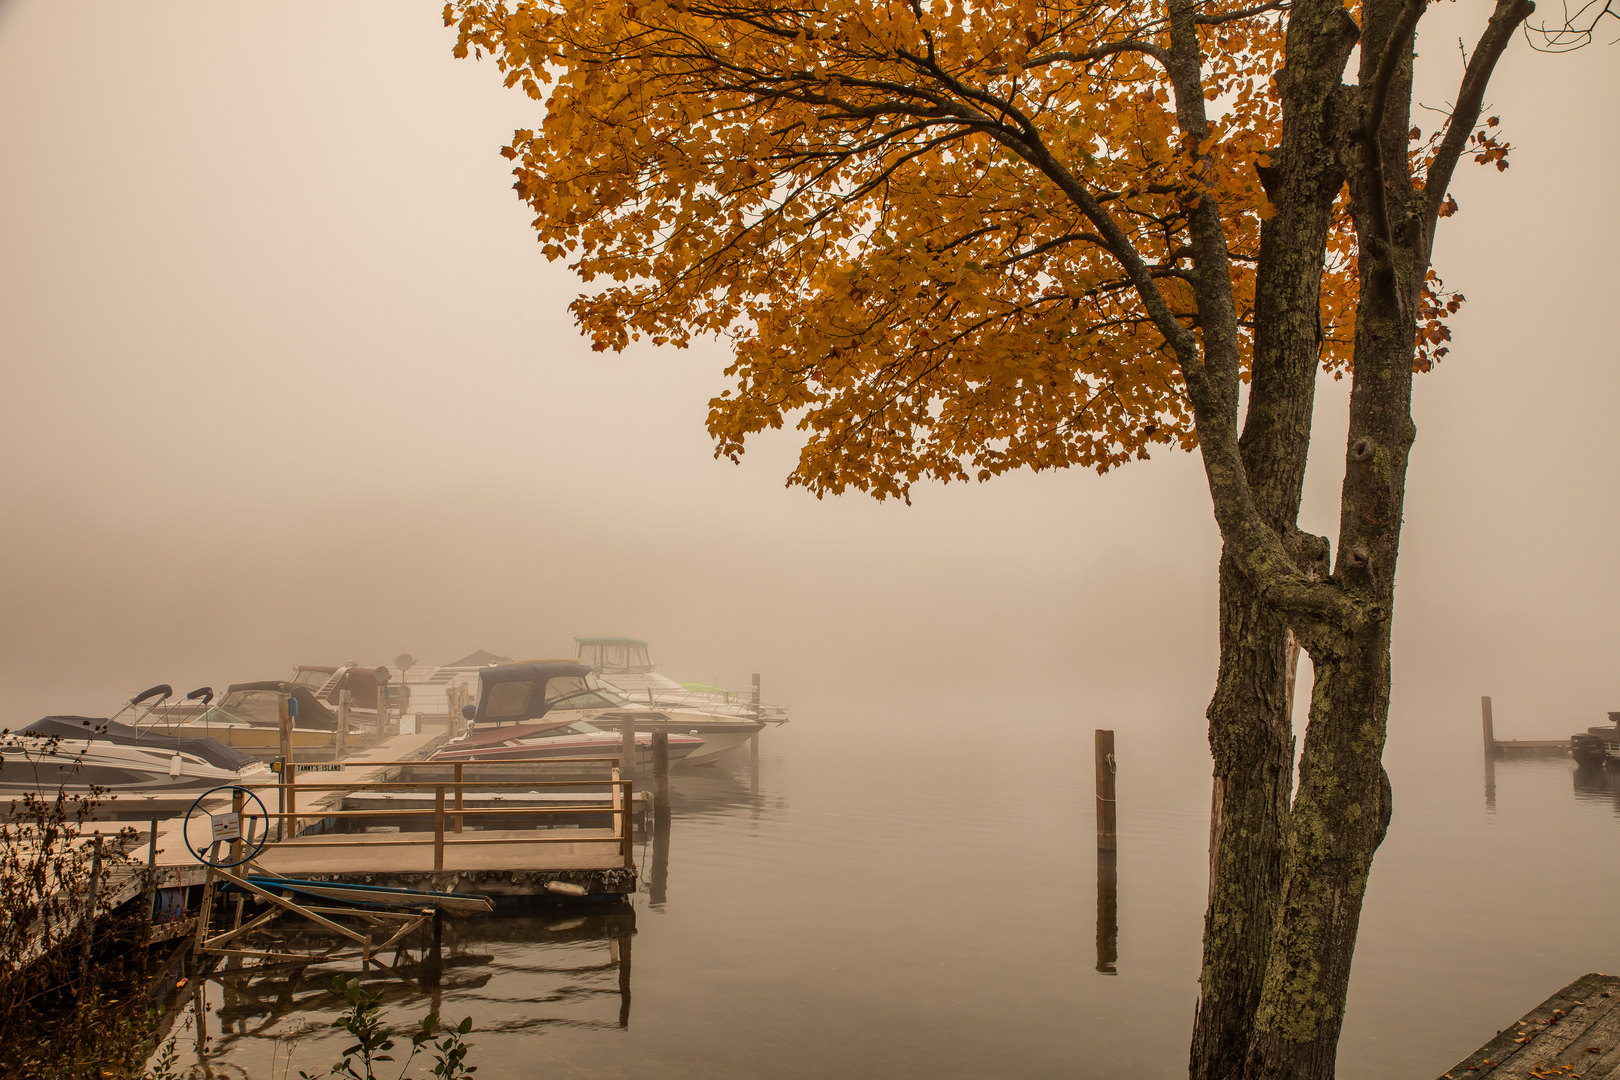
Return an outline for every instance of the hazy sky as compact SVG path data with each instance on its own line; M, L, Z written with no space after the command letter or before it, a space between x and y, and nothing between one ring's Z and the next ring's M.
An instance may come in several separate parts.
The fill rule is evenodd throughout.
M438 3L84 3L0 2L0 369L3 379L0 673L6 684L5 725L59 710L104 713L141 686L279 678L296 663L387 662L402 650L437 663L481 647L519 657L570 653L576 633L646 636L671 675L738 682L759 669L776 697L830 709L843 692L1028 684L1078 713L1165 712L1197 740L1213 672L1216 535L1197 461L1173 453L1111 476L1045 473L920 492L911 508L783 489L794 449L790 434L759 441L741 467L714 461L702 423L726 358L716 347L592 355L565 312L577 283L541 256L497 149L538 114L485 64L454 60ZM1454 188L1463 213L1445 223L1437 258L1447 284L1467 294L1450 357L1420 382L1397 615L1395 737L1477 740L1477 696L1494 694L1500 736L1565 735L1620 707L1617 472L1615 121L1620 53L1606 45L1559 58L1534 53L1515 42L1489 96L1515 148L1507 174L1465 165ZM1303 526L1335 534L1347 385L1324 383ZM1434 10L1422 41L1426 102L1444 103L1461 68L1456 42L1489 8L1468 0Z

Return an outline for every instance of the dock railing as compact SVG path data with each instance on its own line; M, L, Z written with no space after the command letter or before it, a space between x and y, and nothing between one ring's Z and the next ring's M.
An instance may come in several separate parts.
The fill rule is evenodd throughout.
M278 840L297 838L300 847L417 846L433 844L433 870L444 871L446 850L457 846L616 842L624 868L633 867L633 781L622 771L619 757L512 759L483 762L441 762L425 761L365 762L367 767L449 770L449 779L360 781L352 780L323 783L302 783L297 780L298 767L311 770L311 763L287 763L280 782L247 782L236 786L255 792L275 792L278 809L265 815L277 822ZM610 835L581 836L572 830L562 835L513 836L507 829L501 837L466 836L464 819L488 816L541 816L549 818L612 815ZM430 810L404 807L373 810L314 809L298 811L299 794L339 791L347 795L431 790L435 803ZM611 795L606 804L524 805L520 807L476 808L465 806L467 791L561 789L573 792L601 790ZM384 818L432 818L432 836L325 833L299 837L303 820L311 819L362 820ZM501 769L539 765L556 767L604 766L607 778L533 779L494 781L467 776L467 769Z

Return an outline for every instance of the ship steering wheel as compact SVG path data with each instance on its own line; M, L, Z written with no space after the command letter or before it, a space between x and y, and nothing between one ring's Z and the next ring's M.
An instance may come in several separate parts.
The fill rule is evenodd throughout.
M234 785L223 785L209 790L198 796L186 813L183 831L183 839L188 851L206 865L221 869L239 866L257 857L269 840L269 814L262 800L252 790ZM220 792L240 793L244 796L242 812L238 818L233 811L214 814L202 809L202 802ZM194 818L198 821L199 832L206 826L206 839L199 845L192 840ZM240 858L231 859L229 844L237 839L241 842L242 853ZM257 805L258 813L252 813L247 805L247 799ZM220 848L226 844L223 858Z

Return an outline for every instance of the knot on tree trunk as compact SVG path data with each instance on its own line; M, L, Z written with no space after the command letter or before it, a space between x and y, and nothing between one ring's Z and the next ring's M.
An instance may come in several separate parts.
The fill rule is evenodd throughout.
M1293 528L1285 538L1285 545L1298 569L1309 579L1315 581L1327 577L1331 566L1331 544L1327 537L1317 535Z

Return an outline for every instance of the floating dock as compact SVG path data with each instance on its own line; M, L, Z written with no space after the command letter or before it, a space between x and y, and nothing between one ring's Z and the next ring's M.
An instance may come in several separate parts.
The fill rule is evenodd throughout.
M1548 1080L1553 1077L1587 1080L1620 1080L1620 977L1594 973L1585 975L1557 992L1444 1074L1439 1080Z

